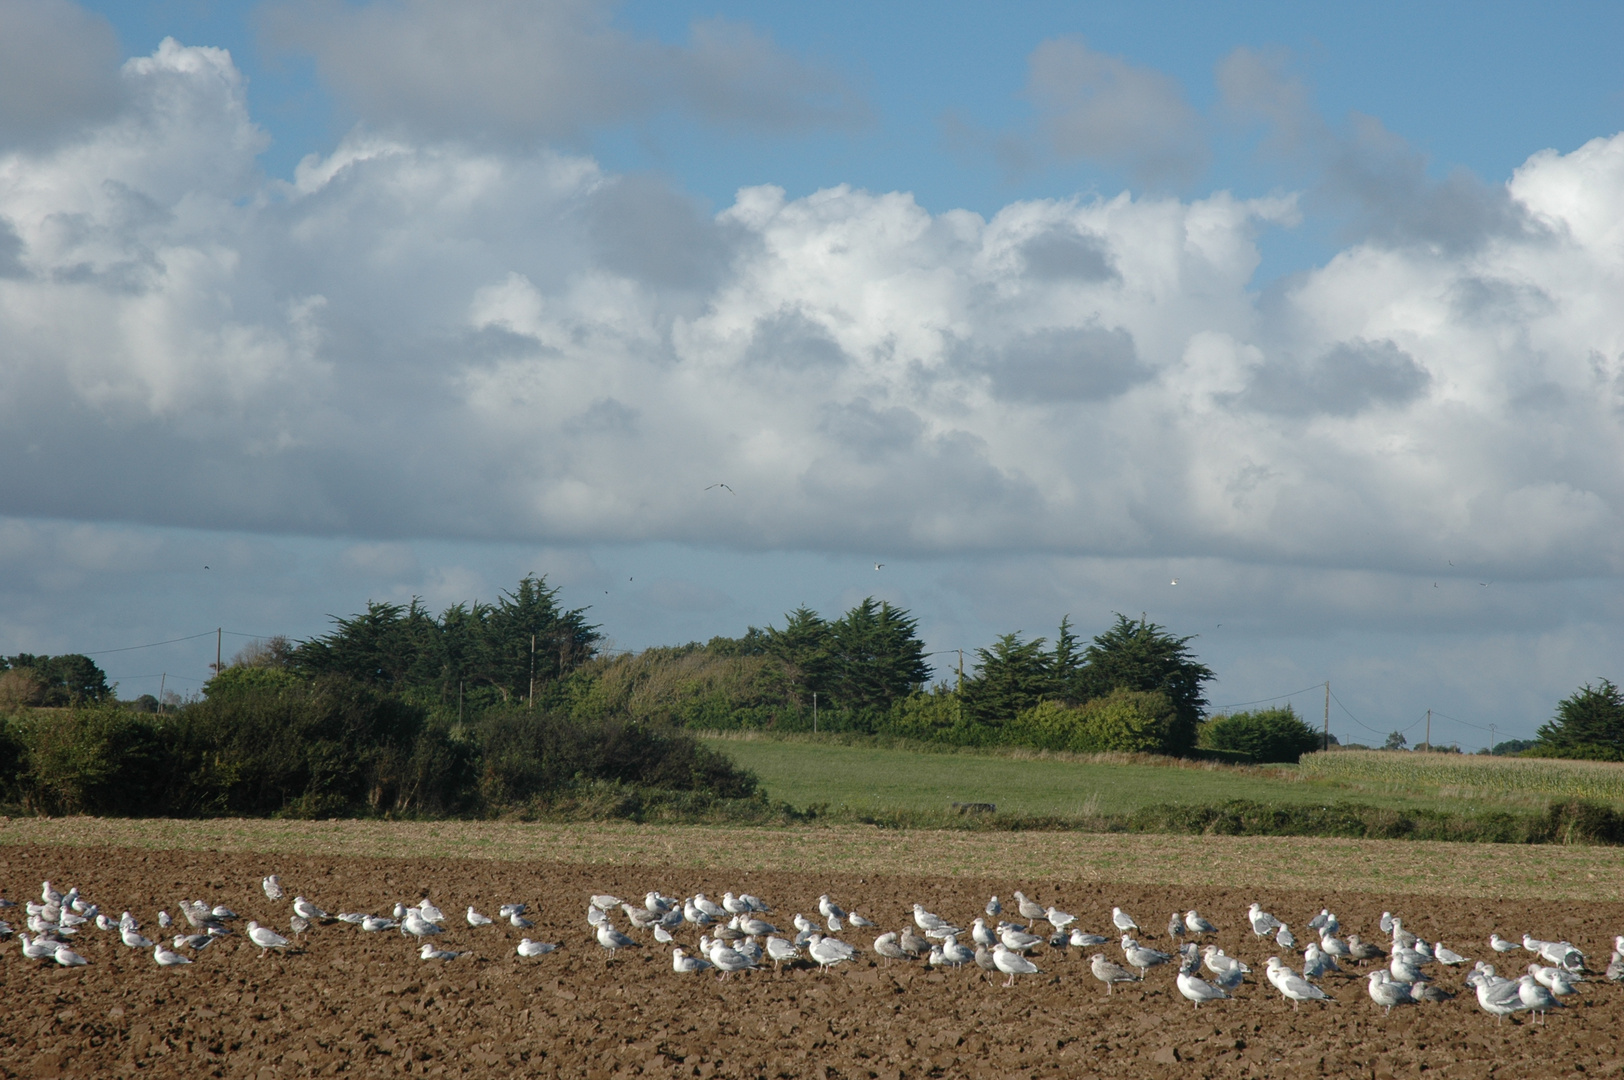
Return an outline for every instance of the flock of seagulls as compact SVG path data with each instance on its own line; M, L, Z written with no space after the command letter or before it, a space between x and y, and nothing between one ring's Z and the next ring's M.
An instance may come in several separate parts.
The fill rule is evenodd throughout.
M152 950L154 962L161 967L188 966L217 939L234 935L239 916L224 905L198 900L179 900L177 907L187 926L169 940L166 932L180 928L166 909L157 913L158 937L148 939L136 918L127 909L116 921L72 887L63 893L47 881L42 884L40 900L26 902L27 932L16 932L9 922L0 919L0 940L16 934L23 956L69 967L88 965L90 961L72 946L87 929L117 934L124 947ZM441 948L431 939L445 932L446 915L427 898L412 907L397 902L390 916L356 912L331 915L301 895L290 900L289 932L298 938L317 924L347 923L372 933L394 930L419 942L419 954L423 960L450 960L466 954ZM249 919L243 927L244 936L265 955L292 947L295 940L272 928ZM531 928L525 903L507 903L498 908L503 921L516 928ZM559 945L525 938L516 947L517 956L536 957L554 951ZM264 877L261 886L268 900L276 902L286 899L278 875ZM470 928L488 927L498 922L469 906L465 917ZM9 916L16 903L0 897L0 913Z
M826 971L872 953L884 963L922 962L933 968L968 968L1003 977L1005 988L1063 958L1068 949L1090 950L1088 971L1111 994L1119 987L1145 983L1155 968L1170 967L1177 992L1196 1008L1236 997L1254 969L1208 940L1219 926L1193 909L1169 916L1166 950L1140 940L1149 936L1130 913L1113 906L1108 935L1080 927L1078 916L1014 891L1012 919L995 895L973 919L952 921L915 903L900 928L889 932L825 894L816 900L816 919L797 912L779 927L771 905L750 893L726 891L718 901L699 893L681 899L653 890L638 903L607 894L591 895L584 909L587 927L610 962L620 949L645 947L637 935L648 934L657 946L669 946L673 971L681 975L715 971L723 980L755 970L808 963ZM1572 942L1490 935L1488 949L1514 966L1513 953L1536 957L1515 977L1406 929L1402 918L1385 911L1378 923L1386 948L1346 931L1335 914L1324 909L1301 924L1306 942L1297 969L1273 954L1262 964L1262 979L1295 1009L1306 1003L1334 1001L1321 985L1334 976L1364 979L1370 1000L1385 1010L1454 998L1431 973L1471 965L1461 983L1496 1021L1526 1011L1538 1024L1578 993L1591 972L1582 951ZM150 939L129 910L115 919L73 888L61 892L47 880L37 901L27 901L24 933L0 918L0 939L16 935L23 956L69 968L91 963L73 944L91 933L114 935L125 948L151 950L155 965L167 968L191 965L217 938L234 935L239 916L224 905L200 900L179 900L180 925L165 910L157 913L158 936ZM427 898L412 906L396 903L389 915L350 911L331 916L311 900L296 895L289 902L288 934L248 919L242 932L262 955L285 950L315 925L349 924L366 933L394 931L412 940L424 961L451 961L468 953L444 948L434 940L445 932L446 914ZM1253 902L1242 917L1252 934L1295 958L1297 938L1291 927ZM510 901L488 916L470 904L462 917L471 931L503 924L520 930L532 928L526 903ZM1618 935L1603 977L1624 983L1624 935ZM561 946L524 936L514 950L519 957L543 957ZM274 873L260 883L268 901L287 899ZM878 930L867 950L840 937ZM14 919L15 903L0 897L0 915ZM696 934L697 941L679 943L678 936Z
M744 971L806 961L825 969L856 959L862 950L836 936L847 930L871 929L875 924L824 895L816 903L822 923L797 912L783 931L767 919L773 910L756 896L726 892L719 904L700 894L682 900L653 891L638 906L608 894L589 897L586 920L607 954L638 945L632 934L648 930L658 944L670 945L673 970L680 975L714 970L724 979ZM1323 909L1303 924L1307 941L1298 971L1274 954L1263 964L1263 980L1296 1009L1307 1003L1335 1001L1320 984L1333 975L1364 979L1370 1000L1390 1014L1396 1006L1447 1001L1457 995L1438 984L1428 969L1464 967L1470 959L1441 942L1428 942L1405 928L1402 918L1385 912L1379 921L1387 949L1346 932L1335 914ZM1040 948L1059 958L1067 948L1092 949L1109 944L1111 937L1079 928L1077 916L1013 892L1016 920L1003 920L1004 904L994 895L967 929L914 903L911 923L873 938L871 951L885 962L922 961L935 968L972 967L1006 976L1002 986L1013 986L1019 977L1043 973L1034 956ZM1195 909L1171 915L1166 932L1173 944L1167 951L1142 942L1139 922L1120 907L1111 908L1110 921L1122 962L1103 950L1089 955L1089 972L1110 993L1123 984L1143 984L1155 967L1173 967L1177 991L1195 1007L1233 998L1254 969L1214 944L1199 944L1219 928ZM1577 991L1588 972L1583 953L1572 943L1524 936L1519 944L1494 934L1489 949L1501 955L1518 949L1540 958L1515 979L1499 975L1492 964L1477 960L1463 978L1481 1008L1499 1020L1525 1010L1539 1022ZM1243 916L1253 934L1295 954L1297 938L1289 926L1254 902ZM1609 981L1624 982L1624 935L1619 935L1604 974ZM693 951L676 944L676 934L690 927L701 934ZM615 912L625 915L629 933L614 927Z

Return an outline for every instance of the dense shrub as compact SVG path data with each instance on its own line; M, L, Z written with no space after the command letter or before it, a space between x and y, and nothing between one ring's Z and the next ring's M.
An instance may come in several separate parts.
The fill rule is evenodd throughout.
M1321 749L1321 737L1288 707L1217 716L1201 725L1199 732L1199 747L1241 753L1257 763L1297 762L1302 754Z
M1159 693L1119 689L1076 707L1053 701L1045 701L1019 715L1013 730L1021 741L1040 748L1081 753L1115 752L1134 753L1173 753L1177 714L1167 697Z
M583 783L603 781L675 791L707 791L722 798L744 798L756 794L757 778L672 726L631 723L617 717L583 722L549 710L508 709L491 711L482 718L475 732L482 764L478 788L485 804L491 807L515 805Z

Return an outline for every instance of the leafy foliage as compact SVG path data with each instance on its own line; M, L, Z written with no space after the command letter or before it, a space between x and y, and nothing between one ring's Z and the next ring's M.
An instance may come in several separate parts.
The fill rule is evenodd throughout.
M1303 754L1321 749L1322 737L1305 723L1289 705L1285 707L1219 716L1202 723L1199 733L1199 745L1203 748L1239 752L1254 762L1265 763L1297 762Z
M54 656L20 654L10 657L0 657L0 671L9 676L0 685L0 707L27 705L46 707L57 707L110 700L112 693L104 673L89 657L79 654L66 654Z
M1127 753L1165 753L1175 717L1171 704L1162 693L1119 689L1076 707L1049 699L1020 715L1016 724L1025 742L1041 748L1082 753L1118 752Z
M1588 683L1558 704L1555 718L1538 729L1535 744L1525 752L1533 755L1615 761L1624 759L1624 694L1605 677L1594 687Z
M1084 663L1075 680L1077 694L1084 700L1102 696L1117 688L1164 694L1173 708L1173 718L1163 752L1183 755L1196 745L1198 724L1207 703L1202 686L1216 677L1210 668L1196 661L1187 644L1192 637L1174 637L1162 627L1143 618L1136 623L1119 613L1115 625L1094 638L1083 654Z
M496 603L457 604L434 619L416 598L408 605L369 602L366 612L335 620L335 629L328 635L301 643L287 656L287 666L303 676L339 674L377 688L406 693L428 702L449 703L463 693L475 707L525 700L555 684L593 656L600 634L585 618L585 609L564 610L557 602L558 591L533 574L521 580L514 592L503 593Z

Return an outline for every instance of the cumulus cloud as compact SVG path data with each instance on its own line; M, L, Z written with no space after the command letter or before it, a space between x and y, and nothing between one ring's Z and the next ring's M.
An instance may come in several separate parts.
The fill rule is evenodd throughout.
M8 149L0 160L0 215L10 230L0 291L0 446L0 507L14 515L341 536L373 546L426 536L554 545L651 541L930 557L1034 551L1093 557L1188 557L1407 573L1446 550L1491 574L1558 575L1619 569L1624 352L1619 222L1624 220L1624 136L1532 157L1495 196L1523 226L1475 230L1476 242L1452 245L1410 227L1368 238L1261 298L1252 289L1258 230L1296 221L1295 199L1119 197L1015 202L991 215L927 211L907 195L835 187L795 199L773 186L747 187L714 216L658 178L610 175L582 155L363 131L301 165L290 183L265 180L252 165L265 140L246 108L243 81L225 53L168 43L121 68L118 111L61 142ZM399 549L369 546L347 556L377 570Z
M694 24L688 41L677 46L634 35L614 24L612 6L603 0L465 0L454 5L422 0L353 5L332 0L307 0L272 7L265 19L274 42L311 55L322 78L369 124L439 137L466 139L480 136L522 140L577 139L593 127L639 121L659 111L677 108L711 125L754 132L783 132L860 123L867 113L859 95L835 72L787 53L747 26L715 19Z

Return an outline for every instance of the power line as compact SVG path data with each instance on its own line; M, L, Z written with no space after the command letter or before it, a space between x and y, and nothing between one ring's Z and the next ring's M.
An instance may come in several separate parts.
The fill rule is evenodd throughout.
M212 635L207 632L153 643L78 654L86 656L95 656L132 651L164 645L198 639Z
M1298 691L1273 697L1246 702L1236 703L1212 707L1218 710L1229 709L1281 700L1299 695L1312 690L1317 690L1322 687L1323 683L1318 683Z

